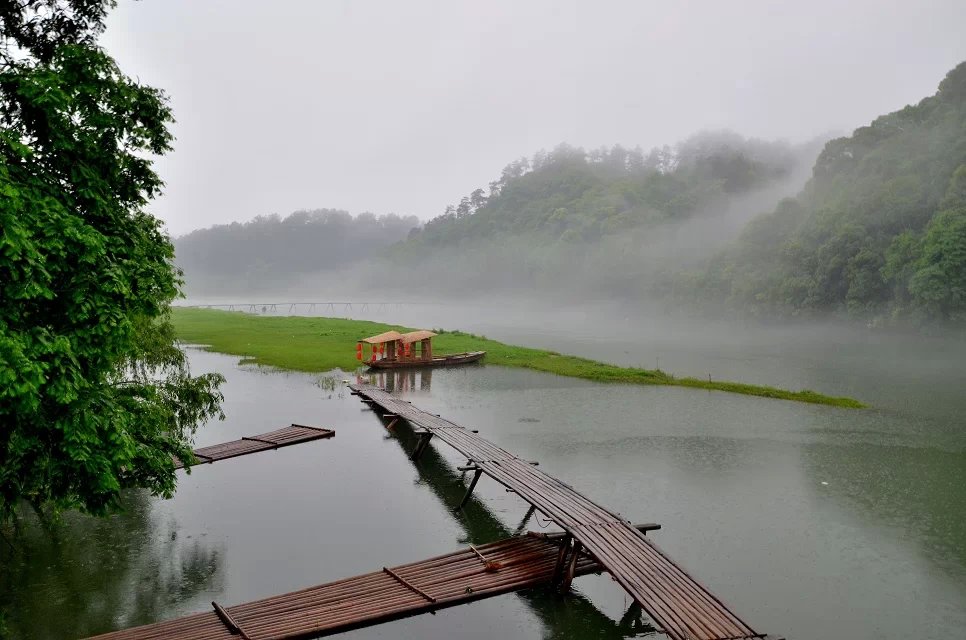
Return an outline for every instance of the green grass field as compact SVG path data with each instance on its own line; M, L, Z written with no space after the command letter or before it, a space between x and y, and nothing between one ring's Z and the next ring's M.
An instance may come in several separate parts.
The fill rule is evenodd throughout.
M207 345L208 350L239 356L250 362L284 369L308 372L326 372L337 368L351 372L360 365L355 356L355 345L359 339L394 329L404 332L412 328L357 320L311 317L263 317L243 313L204 309L174 308L172 319L179 339L187 343ZM510 345L459 331L445 331L434 339L434 352L440 354L486 350L486 364L526 368L566 376L602 382L655 385L670 385L849 408L864 408L864 404L852 398L827 396L810 390L790 391L772 387L732 382L676 377L659 370L621 367L574 356Z

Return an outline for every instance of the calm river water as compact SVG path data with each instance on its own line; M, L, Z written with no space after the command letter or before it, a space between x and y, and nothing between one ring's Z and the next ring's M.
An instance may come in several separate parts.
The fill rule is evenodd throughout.
M405 309L392 311L392 320L413 325L459 327L500 339L690 375L726 378L852 395L874 405L870 410L853 411L693 390L606 385L490 365L383 379L420 407L471 427L634 521L663 523L653 538L757 628L796 640L966 638L966 344L950 340L896 338L858 330L696 328L685 323L644 321L614 312L567 312L548 317L507 312L494 321L491 313ZM414 440L406 430L392 438L355 398L318 376L276 372L238 365L235 357L190 350L193 370L225 373L226 421L209 424L197 433L200 446L297 423L335 428L335 438L204 466L182 477L177 497L166 502L132 491L124 514L102 521L71 515L51 533L29 525L14 551L0 550L0 605L13 638L69 639L208 609L212 600L229 605L422 558L511 534L520 527L527 505L484 478L465 514L451 512L465 488L453 452L441 444L414 466L405 455ZM629 599L607 576L578 578L574 595L561 597L539 592L510 595L349 634L352 638L616 638L648 636L648 628L626 615ZM537 515L524 528L540 530L547 523Z

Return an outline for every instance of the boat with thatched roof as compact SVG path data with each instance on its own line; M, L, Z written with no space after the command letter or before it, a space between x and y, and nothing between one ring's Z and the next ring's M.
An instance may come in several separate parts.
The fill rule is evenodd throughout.
M479 351L440 355L433 355L432 340L437 334L426 329L403 334L397 331L391 331L359 340L356 349L357 360L366 362L371 369L390 369L412 367L453 366L476 362L485 357L486 351ZM369 355L366 359L365 345L369 345Z

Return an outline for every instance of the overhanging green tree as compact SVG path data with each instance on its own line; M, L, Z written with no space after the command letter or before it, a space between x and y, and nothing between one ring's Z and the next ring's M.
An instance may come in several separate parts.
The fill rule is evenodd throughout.
M36 507L78 508L98 515L113 508L123 488L144 487L157 495L170 496L176 487L172 456L190 460L191 437L198 423L220 414L220 375L191 376L183 353L176 346L168 319L169 303L178 295L180 276L172 265L173 248L160 225L144 208L163 186L152 168L151 157L169 151L171 113L163 92L128 79L96 43L113 0L0 0L0 353L0 522L10 518L25 501Z

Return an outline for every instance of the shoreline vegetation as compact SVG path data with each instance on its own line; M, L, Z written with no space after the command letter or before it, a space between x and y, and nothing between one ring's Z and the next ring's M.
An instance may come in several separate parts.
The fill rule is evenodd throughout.
M208 350L241 357L246 362L297 371L317 373L339 369L353 372L360 365L355 356L355 344L360 338L391 330L410 331L410 328L361 320L299 316L265 317L230 311L177 307L172 310L172 319L178 339L186 343L203 345ZM866 408L865 404L852 398L829 396L809 390L793 391L760 385L674 376L663 371L618 366L552 351L515 346L460 331L440 331L433 348L440 353L450 353L483 350L487 352L485 364L533 369L538 371L599 382L686 387L847 408Z

